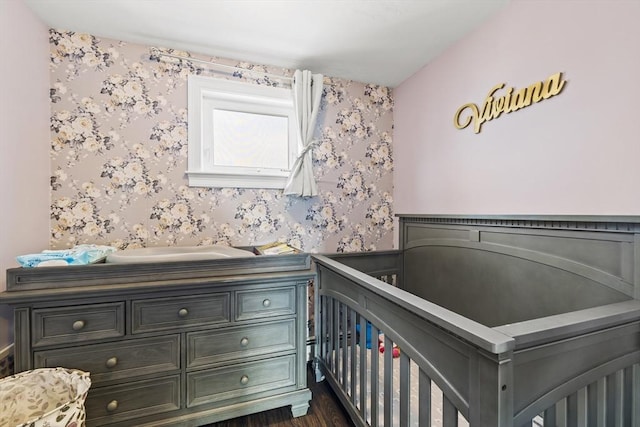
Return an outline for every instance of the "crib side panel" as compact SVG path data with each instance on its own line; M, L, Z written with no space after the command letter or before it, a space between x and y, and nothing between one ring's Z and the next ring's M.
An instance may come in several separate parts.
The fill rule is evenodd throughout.
M318 276L316 294L323 324L319 326L318 364L357 425L411 425L430 426L434 416L442 417L434 425L463 425L469 420L474 427L511 427L513 422L511 346L504 342L486 345L489 336L477 338L488 348L499 348L505 350L496 354L479 347L446 329L444 323L439 325L422 317L423 308L414 306L409 299L403 301L398 295L407 294L394 289L395 300L386 297L380 287L389 285L359 275L356 281L343 272L349 267L328 267L326 260L316 259ZM424 405L431 405L431 386L440 390L439 412L427 410ZM419 413L408 414L411 407L420 409ZM491 329L476 325L480 329L484 328L488 334L492 335ZM420 388L419 393L412 393L417 383ZM362 397L366 390L370 390L368 399ZM371 287L363 286L361 281L370 282ZM379 344L384 347L382 354L377 351ZM408 402L408 397L422 403ZM395 359L396 345L398 354Z
M640 222L622 222L608 223L602 218L590 218L581 222L574 219L554 219L420 217L416 218L401 218L402 279L400 286L409 292L491 327L635 299L640 293Z

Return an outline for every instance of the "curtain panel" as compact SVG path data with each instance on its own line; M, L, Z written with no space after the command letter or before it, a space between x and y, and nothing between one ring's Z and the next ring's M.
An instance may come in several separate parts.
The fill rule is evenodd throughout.
M298 140L300 151L285 185L284 194L302 197L312 197L318 195L317 186L313 175L312 164L312 150L317 141L313 137L323 89L323 74L313 74L307 70L295 70L292 88L295 114L297 122Z

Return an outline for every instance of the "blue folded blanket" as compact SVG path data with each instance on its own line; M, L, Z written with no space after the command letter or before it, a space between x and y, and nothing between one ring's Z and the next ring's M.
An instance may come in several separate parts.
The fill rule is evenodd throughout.
M46 250L37 254L30 254L18 256L16 259L21 266L26 268L49 265L81 265L93 263L104 257L108 254L117 250L117 248L109 246L88 244L77 245L70 249L56 250Z

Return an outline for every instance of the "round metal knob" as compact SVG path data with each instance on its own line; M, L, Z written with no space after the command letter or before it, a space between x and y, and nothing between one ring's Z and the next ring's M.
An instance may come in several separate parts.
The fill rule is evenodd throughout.
M178 311L178 316L182 318L186 317L188 314L188 310L185 308L183 308Z
M263 300L263 305L264 307L268 307L272 304L271 303L270 299L267 299Z
M243 337L240 341L240 343L242 347L246 347L249 343L249 339L247 337Z
M107 404L106 408L108 412L112 412L118 409L118 401L116 400L112 400Z
M118 362L117 356L116 358L115 356L110 358L106 361L106 365L108 368L112 368L116 366Z
M248 376L244 375L243 375L240 380L240 382L243 386L244 385L248 384L249 380Z
M78 320L74 322L72 326L73 330L78 331L84 328L85 324L86 323L82 320Z

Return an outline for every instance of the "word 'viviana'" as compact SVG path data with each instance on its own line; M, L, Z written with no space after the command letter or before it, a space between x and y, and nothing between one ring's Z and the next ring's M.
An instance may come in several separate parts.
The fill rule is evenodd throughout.
M503 113L509 113L549 98L560 93L566 82L562 77L562 73L559 72L550 76L545 82L537 82L526 88L518 89L512 87L508 88L505 94L499 97L495 97L495 92L503 88L506 83L501 83L493 87L489 92L483 106L481 111L476 104L470 103L464 105L459 108L455 114L454 119L454 124L457 129L462 129L466 127L473 121L475 133L479 133L483 123L498 117ZM466 110L470 110L470 114L461 119L461 114Z

